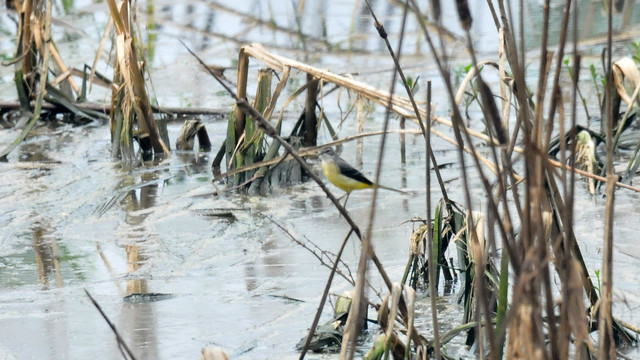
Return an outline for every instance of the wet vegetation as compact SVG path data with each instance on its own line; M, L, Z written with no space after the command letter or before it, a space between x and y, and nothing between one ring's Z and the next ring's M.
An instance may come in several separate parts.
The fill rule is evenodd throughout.
M459 35L447 30L439 1L430 1L428 10L413 0L388 2L401 15L400 30L392 37L368 0L356 7L374 30L393 68L388 90L377 88L351 74L340 74L313 64L277 54L278 46L238 43L237 80L229 81L222 68L206 64L197 49L183 45L229 104L223 141L215 143L203 120L185 120L172 155L167 123L190 109L163 110L152 97L148 58L153 56L155 36L144 43L133 3L107 0L110 15L94 64L82 72L66 67L51 35L52 1L11 1L18 23L16 50L10 63L15 66L16 105L2 108L3 124L21 129L16 139L0 153L4 161L29 135L39 121L62 117L76 125L109 120L111 158L129 173L142 172L141 181L154 200L159 183L170 181L144 171L177 154L210 153L214 159L204 165L212 168L211 191L204 196L217 202L223 196L276 196L284 189L314 181L349 226L337 252L300 240L285 224L260 213L296 244L315 256L318 263L330 270L315 313L304 337L294 341L300 359L317 352L334 353L341 358L454 359L460 355L449 351L456 339L467 357L498 359L613 359L637 347L639 329L613 314L613 265L616 198L621 192L638 193L633 183L640 163L640 138L637 129L640 82L640 45L629 45L618 59L615 47L614 14L626 29L639 9L633 1L605 3L606 39L600 43L601 55L587 67L579 40L585 19L579 16L577 1L542 5L540 37L527 33L525 8L500 0L484 4L498 35L498 51L489 55L477 50L473 32L474 12L466 1L455 1ZM380 147L366 150L377 155L373 184L386 183L381 173L388 140L399 132L401 166L407 167L407 136L417 138L422 156L412 171L420 171L421 186L411 196L422 198L421 215L410 219L411 235L403 240L409 249L401 278L391 277L372 242L381 213L377 186L373 186L366 219L354 217L313 165L319 152L326 147L347 148L354 139L361 162L363 138L377 137ZM606 199L603 208L602 262L597 270L588 267L575 223L575 200L577 191ZM410 20L416 27L412 39L426 48L437 76L412 78L401 61ZM34 247L41 283L52 270L62 288L58 242L42 242L44 229L39 228ZM139 185L127 186L95 211L101 216L117 201L132 206L126 221L135 226L146 220L145 204L136 197ZM306 35L297 17L298 30L259 20L260 24L296 37L299 48L318 47L351 54L360 50ZM455 146L460 191L452 193L442 171L447 165L432 144L436 137ZM145 280L127 282L126 303L146 303L173 299L172 294L151 292ZM455 293L459 317L444 329L437 299ZM101 108L83 103L93 82L102 84L110 93L109 107ZM123 358L135 358L135 353L89 291L87 295L114 332ZM128 274L137 272L145 259L138 244L126 244ZM382 107L384 119L378 132L363 132L366 113L376 106ZM95 64L108 46L112 79L98 74ZM226 359L224 343L202 348L204 359ZM329 117L343 105L331 103L343 91L350 100L342 120ZM230 209L198 214L235 222L238 211ZM448 47L453 41L464 45L464 57L453 64ZM336 275L350 286L330 306ZM354 264L343 260L344 249L353 240L359 244ZM356 121L357 133L339 138L342 121ZM234 12L230 7L215 4L216 11ZM447 104L445 112L435 110L436 102ZM551 22L552 11L560 15L557 25ZM305 3L298 3L297 14L304 14ZM400 129L390 129L397 118ZM438 81L438 95L431 89Z

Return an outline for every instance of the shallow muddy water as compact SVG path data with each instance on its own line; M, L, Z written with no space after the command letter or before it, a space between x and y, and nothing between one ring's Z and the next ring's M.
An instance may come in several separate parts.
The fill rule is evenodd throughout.
M174 152L170 158L148 163L130 172L109 157L109 125L97 122L79 126L54 121L39 124L22 144L0 166L0 359L121 359L113 333L84 293L85 289L93 295L139 359L197 359L204 346L222 346L233 359L297 358L296 344L308 332L329 272L309 251L293 241L292 237L313 249L336 252L349 228L319 187L311 181L263 197L213 193L211 163L215 153ZM231 102L176 41L182 39L211 64L229 67L235 62L239 45L260 40L269 50L339 72L358 71L361 79L386 90L393 67L366 13L352 2L309 0L302 17L306 36L300 39L290 1L236 1L233 7L215 2L154 2L153 20L156 25L152 71L155 91L160 105L229 109ZM400 166L398 134L388 137L382 178L384 185L412 190L414 197L381 191L373 231L373 245L392 281L400 281L408 255L413 226L408 219L425 216L424 145L420 136L407 135L407 165ZM640 195L620 189L616 196L614 315L639 326L640 278L637 274L640 257L635 235L640 213ZM57 9L61 19L77 28L58 27L61 53L70 53L71 66L91 63L107 17L105 3L76 2L71 10ZM605 198L589 195L583 181L576 185L575 230L591 273L601 268ZM405 47L407 68L411 75L433 80L437 115L447 116L448 104L435 68L413 25L409 25ZM433 146L440 164L450 198L463 203L457 152L451 145L435 136ZM456 302L456 283L451 294L440 294L437 311L444 331L461 323L462 309ZM482 54L495 59L495 32L488 16L477 16L476 39ZM347 209L363 230L368 224L371 190L352 193ZM226 136L226 118L202 117L215 150ZM374 174L379 138L365 138L362 171L369 176ZM402 13L399 7L376 2L391 36L397 33ZM417 325L428 337L431 333L430 304L425 294L419 294ZM0 100L15 99L11 70L2 69ZM477 176L469 178L475 210L484 211L487 206ZM374 105L364 125L366 131L380 131L384 110ZM339 119L348 105L330 97L323 101L330 119ZM360 247L354 239L347 247L344 260L355 273ZM453 67L469 63L461 44L452 43ZM448 348L449 355L473 358L457 338ZM8 145L19 133L14 129L0 129L0 149ZM353 114L340 129L341 136L354 135L356 126ZM331 293L339 294L352 288L344 279L336 278ZM355 142L345 144L344 158L355 164ZM173 145L183 123L169 122L169 135ZM90 97L102 101L108 94L96 88ZM435 203L441 196L435 182L430 190ZM374 287L385 294L381 281L372 275ZM2 14L2 29L11 29L7 14ZM337 358L337 355L309 354L308 358ZM273 30L255 19L290 30ZM2 50L10 49L10 40L1 39ZM537 15L536 1L529 1L530 11ZM230 67L225 73L232 80L236 72ZM330 141L328 134L320 134L320 142ZM585 49L598 55L600 47ZM317 159L307 160L318 170ZM329 320L328 307L321 321ZM616 48L626 54L625 45ZM629 356L640 356L635 349Z
M110 330L87 299L83 289L90 291L141 358L196 357L201 346L217 344L227 348L234 358L250 358L295 356L294 346L307 330L329 271L308 252L296 244L272 222L277 222L299 241L315 243L320 248L334 252L349 229L317 186L307 183L268 197L249 197L237 195L212 196L211 173L207 154L175 153L169 160L130 172L123 171L106 156L109 144L107 126L60 126L54 129L45 125L35 130L39 133L9 157L9 163L0 163L2 182L0 199L2 238L0 243L2 280L0 326L5 354L13 354L18 358L39 357L44 350L52 358L84 358L96 352L109 353L116 349ZM393 279L400 279L406 259L411 225L401 223L423 212L423 198L399 197L393 193L381 193L374 237L377 252ZM349 209L358 223L366 224L370 192L352 194ZM168 294L157 301L123 301L131 293ZM359 246L354 242L348 247L345 262L354 266ZM217 120L205 122L211 133L222 133L226 123ZM420 189L421 176L408 177L409 189ZM338 279L331 292L340 293L350 288ZM0 143L5 144L15 134L5 130ZM171 135L176 136L180 126L170 125ZM384 170L395 174L400 170L392 166ZM365 158L365 167L371 167L373 159ZM401 185L389 180L389 186Z

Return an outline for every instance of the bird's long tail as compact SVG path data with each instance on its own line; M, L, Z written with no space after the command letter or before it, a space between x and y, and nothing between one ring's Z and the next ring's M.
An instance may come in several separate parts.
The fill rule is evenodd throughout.
M412 193L410 192L397 189L393 188L378 184L374 184L373 187L377 187L377 188L391 191L407 195L411 195Z

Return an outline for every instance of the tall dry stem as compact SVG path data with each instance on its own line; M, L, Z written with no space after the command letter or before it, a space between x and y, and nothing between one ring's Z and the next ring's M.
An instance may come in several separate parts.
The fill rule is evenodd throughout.
M114 83L119 85L112 92L111 124L112 144L112 157L120 156L125 163L132 163L136 160L133 148L134 122L138 127L139 131L138 136L139 143L144 153L152 153L170 155L170 150L162 139L154 117L149 97L147 93L140 52L141 44L137 43L138 39L134 34L134 25L131 21L131 3L125 0L116 5L116 0L107 0L116 33L116 49L114 71ZM146 142L142 139L147 139L151 147L145 146Z

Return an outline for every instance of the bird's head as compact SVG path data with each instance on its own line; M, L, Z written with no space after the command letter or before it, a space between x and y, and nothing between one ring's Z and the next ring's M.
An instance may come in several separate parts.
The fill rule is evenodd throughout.
M330 147L326 147L319 152L319 156L326 161L330 160L331 159L335 156L335 154L334 150Z

